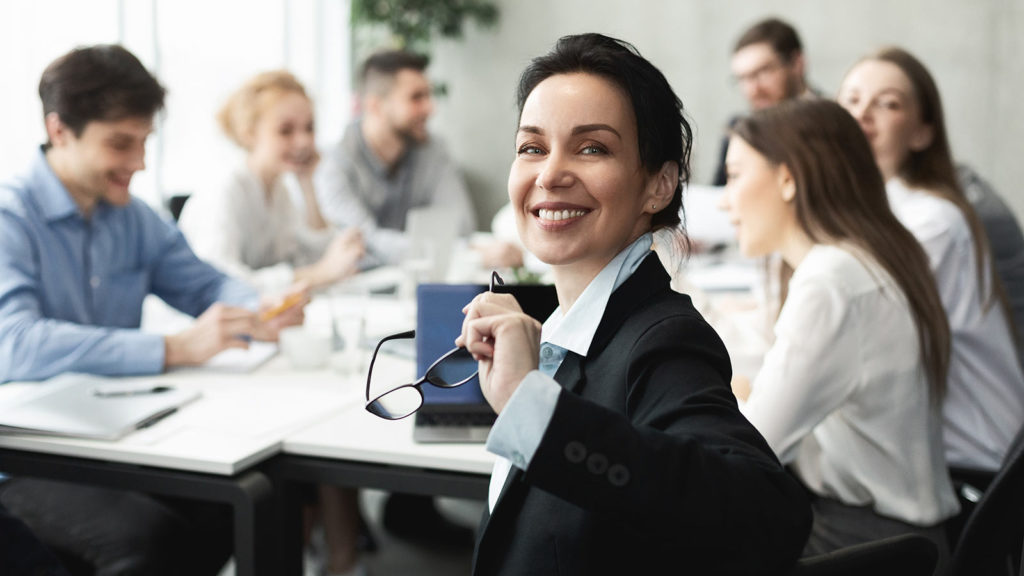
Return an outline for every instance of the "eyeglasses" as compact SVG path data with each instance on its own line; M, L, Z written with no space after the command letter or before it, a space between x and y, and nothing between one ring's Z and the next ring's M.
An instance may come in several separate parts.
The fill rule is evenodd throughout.
M454 388L460 386L473 379L477 374L477 362L465 347L457 347L444 354L431 364L420 379L414 382L390 387L387 391L371 400L370 395L372 383L393 382L387 373L379 369L375 374L374 368L378 355L393 353L403 348L408 349L407 341L415 338L415 330L384 337L377 345L369 366L366 389L366 410L379 417L390 420L398 420L409 416L419 410L423 403L422 384L427 383L440 388ZM492 271L489 287L489 291L493 292L496 285L501 286L504 282L497 272Z
M760 66L749 72L733 75L733 82L738 85L757 84L762 84L770 77L786 67L786 63L782 61L772 60Z

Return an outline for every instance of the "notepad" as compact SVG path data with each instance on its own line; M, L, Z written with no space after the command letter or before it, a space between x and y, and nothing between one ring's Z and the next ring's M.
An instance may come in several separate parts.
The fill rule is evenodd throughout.
M117 440L133 431L153 424L200 397L199 390L179 388L168 382L142 379L126 381L82 374L65 374L36 385L40 388L21 401L5 407L0 413L0 432L40 434L107 440Z

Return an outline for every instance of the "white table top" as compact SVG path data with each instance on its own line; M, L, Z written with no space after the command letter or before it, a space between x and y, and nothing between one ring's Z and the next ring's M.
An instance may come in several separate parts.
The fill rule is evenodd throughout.
M392 421L384 420L367 412L360 401L355 405L351 405L342 412L288 436L284 441L283 450L285 454L291 454L424 468L489 475L496 456L486 451L482 443L415 443L412 437L413 417Z
M352 359L343 352L336 352L327 368L307 371L293 369L287 359L278 354L253 372L233 372L229 370L189 369L152 376L115 379L120 383L147 382L201 390L202 397L150 427L132 433L116 442L27 434L0 434L0 447L38 452L222 475L233 475L279 452L286 437L340 413L350 407L362 410L366 366L372 351L360 350L359 370L334 370ZM374 298L337 295L328 300L319 297L307 310L307 325L314 329L329 329L329 322L340 315L356 313L365 316L369 334L413 328L414 313L408 302ZM23 382L0 385L0 410L33 393L46 383ZM164 328L179 320L159 310L156 314Z
M169 383L181 388L196 388L202 391L202 397L152 426L135 432L116 442L24 434L0 434L0 447L214 474L233 475L277 453L285 436L340 411L356 401L356 390L330 369L306 372L292 371L283 358L273 358L266 366L251 374L212 374L199 371L174 373L142 378L117 379L126 382L137 381ZM20 394L30 392L35 383L12 383L0 387L0 406L15 401Z

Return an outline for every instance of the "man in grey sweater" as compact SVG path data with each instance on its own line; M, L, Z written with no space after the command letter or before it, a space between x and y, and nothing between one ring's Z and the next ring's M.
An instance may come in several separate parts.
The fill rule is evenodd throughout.
M368 255L372 263L397 264L409 253L410 241L405 232L407 213L414 208L441 206L456 219L458 235L467 235L475 229L474 211L461 174L442 144L427 131L427 121L434 108L430 84L424 72L428 62L425 56L395 50L376 53L366 60L360 73L360 100L361 114L347 129L340 143L326 154L316 176L317 195L323 215L335 228L359 227L366 242Z

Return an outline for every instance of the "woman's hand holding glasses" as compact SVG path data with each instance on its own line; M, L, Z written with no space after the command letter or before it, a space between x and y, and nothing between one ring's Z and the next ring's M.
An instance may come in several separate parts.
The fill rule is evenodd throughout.
M466 316L461 334L455 342L457 346L464 346L478 362L480 383L483 394L496 413L501 413L508 400L528 373L538 368L541 325L538 321L524 313L512 295L487 292L479 295L462 310Z

